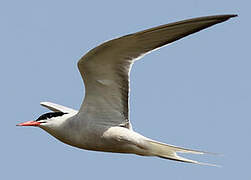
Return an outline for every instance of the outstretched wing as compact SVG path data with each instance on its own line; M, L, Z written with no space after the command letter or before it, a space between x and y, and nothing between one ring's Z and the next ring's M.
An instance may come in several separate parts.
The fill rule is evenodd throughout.
M95 120L99 123L110 125L118 125L126 127L129 127L129 110L128 112L129 80L130 70L134 60L155 49L161 47L188 35L194 33L218 23L225 21L237 15L220 15L216 16L212 16L196 18L160 26L135 33L106 42L93 49L80 59L78 63L78 67L85 85L85 98L78 113L86 113L91 119Z

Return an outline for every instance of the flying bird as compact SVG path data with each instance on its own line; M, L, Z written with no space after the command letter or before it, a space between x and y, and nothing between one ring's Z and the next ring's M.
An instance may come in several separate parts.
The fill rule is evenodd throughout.
M83 56L78 62L78 68L82 77L85 87L85 96L79 111L64 106L49 102L41 102L40 104L52 111L42 115L36 121L30 121L18 124L17 126L36 126L41 128L59 140L69 145L88 150L121 153L129 153L144 156L155 156L167 159L190 163L211 165L182 157L178 153L206 154L206 152L188 149L156 141L146 137L134 131L129 119L129 91L130 71L133 63L144 55L156 49L196 32L227 20L238 15L217 15L215 16L209 16L190 19L155 27L108 41L96 47Z

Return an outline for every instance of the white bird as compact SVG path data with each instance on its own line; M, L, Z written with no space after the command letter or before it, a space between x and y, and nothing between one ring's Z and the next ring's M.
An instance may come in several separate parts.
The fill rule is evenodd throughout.
M178 147L153 140L133 131L132 126L129 120L129 105L128 101L129 93L129 79L131 67L135 60L152 51L184 37L188 35L209 27L215 24L223 22L238 15L217 15L190 19L156 27L108 41L98 46L90 51L79 60L78 67L85 85L85 97L79 111L60 105L48 102L41 102L41 105L53 111L42 115L36 120L18 124L18 126L38 126L59 140L65 143L82 149L98 151L121 153L130 153L145 156L155 156L172 160L198 164L207 164L181 157L177 153L205 154L205 152Z

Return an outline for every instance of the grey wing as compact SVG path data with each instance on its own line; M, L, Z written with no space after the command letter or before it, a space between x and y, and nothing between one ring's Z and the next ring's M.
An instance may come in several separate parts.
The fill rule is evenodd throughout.
M217 16L210 16L191 19L169 24L156 27L118 38L104 43L93 49L80 59L78 63L78 67L85 85L85 98L78 113L85 113L85 115L96 121L95 123L101 123L110 126L119 126L130 127L129 118L129 106L128 102L129 92L129 80L130 70L134 60L151 51L188 35L194 33L218 23L225 21L237 15L219 15Z

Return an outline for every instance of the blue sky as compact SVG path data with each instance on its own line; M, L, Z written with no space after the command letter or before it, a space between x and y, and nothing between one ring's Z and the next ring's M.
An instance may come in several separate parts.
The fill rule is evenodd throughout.
M250 49L250 1L221 0L201 1L197 0L185 1L120 1L30 1L26 0L20 1L0 1L0 49L1 115L1 151L0 155L1 179L97 179L151 179L155 178L170 179L247 179L250 175L249 154L251 150L250 139L251 116ZM38 128L25 128L15 127L17 123L35 119L47 110L39 105L39 101L50 101L78 109L82 101L84 90L81 78L76 66L78 59L88 51L104 41L151 27L189 18L208 15L224 14L237 13L238 17L185 38L146 56L135 64L131 72L131 121L135 130L151 138L168 143L189 148L221 153L224 156L188 156L198 160L219 164L224 167L218 168L186 164L152 157L94 152L87 151L71 147L60 142Z

